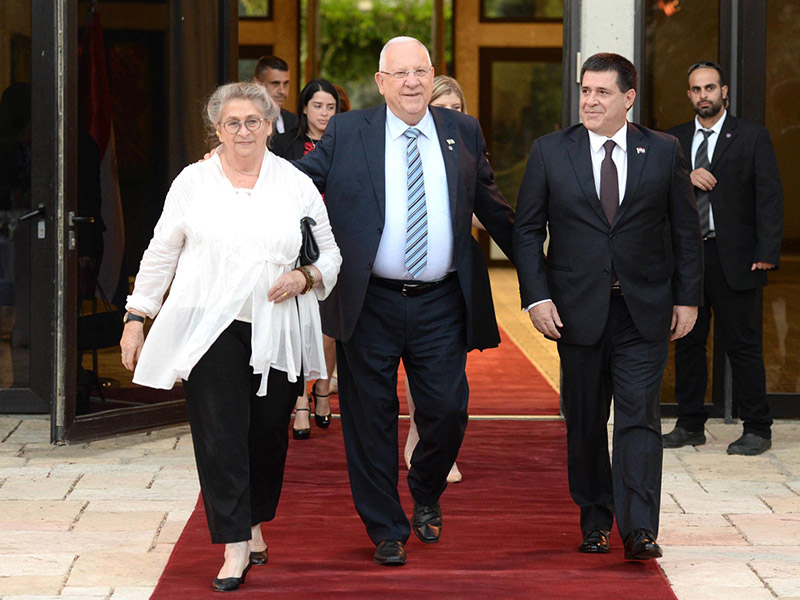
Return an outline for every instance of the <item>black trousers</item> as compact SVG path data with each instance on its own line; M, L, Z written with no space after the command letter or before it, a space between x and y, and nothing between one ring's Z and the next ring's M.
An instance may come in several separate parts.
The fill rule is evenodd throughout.
M744 431L770 439L772 421L766 398L766 382L759 323L762 314L757 310L759 288L740 291L731 289L724 276L719 259L716 241L710 240L705 242L704 306L699 307L697 324L690 333L676 342L675 355L676 376L675 395L678 406L678 426L690 431L701 431L708 417L704 404L708 377L706 349L712 313L719 327L731 365L733 381L733 396L739 407L739 415L744 424Z
M402 358L416 407L415 418L420 440L414 452L407 482L415 502L430 505L438 501L446 486L446 477L459 451L467 423L468 386L466 376L465 306L457 277L453 276L428 294L404 298L400 292L369 284L365 303L354 333L347 343L337 342L339 394L343 431L351 488L356 509L366 526L369 537L377 544L384 540L408 540L410 525L401 505L398 490L398 424L397 370Z
M614 297L611 302L607 325L599 342L591 346L571 345L559 342L558 347L563 373L562 392L567 427L568 449L568 473L571 496L581 510L581 530L599 529L610 530L616 516L617 526L623 539L634 529L647 528L658 534L663 450L660 425L659 392L668 354L668 340L652 342L643 339L635 327L623 297ZM612 395L614 400L613 464L609 461L607 429Z
M270 370L267 397L255 396L261 380L261 375L254 375L250 365L251 347L251 327L249 323L234 321L218 338L192 370L184 385L197 466L212 543L233 543L251 539L251 526L274 518L281 490L288 443L289 420L297 396L302 393L303 381L301 376L296 383L290 383L285 372Z

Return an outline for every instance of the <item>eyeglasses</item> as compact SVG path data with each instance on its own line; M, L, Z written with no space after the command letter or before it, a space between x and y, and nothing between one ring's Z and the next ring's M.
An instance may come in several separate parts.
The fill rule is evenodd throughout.
M255 132L260 128L262 123L266 119L262 118L250 118L242 121L234 120L229 120L222 124L223 129L229 134L233 135L239 132L242 124L251 132Z
M693 64L689 67L687 75L689 75L696 70L700 68L711 68L717 70L721 74L722 70L720 65L712 61L704 60Z
M414 70L408 71L399 71L391 72L379 71L380 73L391 76L395 79L400 80L407 78L410 74L414 74L416 78L421 79L425 77L429 74L433 67L432 66L425 68L419 68Z

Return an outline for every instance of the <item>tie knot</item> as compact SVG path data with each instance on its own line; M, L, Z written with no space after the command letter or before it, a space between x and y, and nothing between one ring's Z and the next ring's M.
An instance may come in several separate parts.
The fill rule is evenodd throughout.
M709 136L713 133L713 130L709 130L703 129L701 128L700 130L704 136L704 140L705 138L707 140Z
M413 127L410 127L402 134L410 140L416 139L420 134L420 132L417 128Z
M616 146L616 142L612 139L608 139L603 145L604 148L606 152L606 156L610 156L613 151L614 147Z

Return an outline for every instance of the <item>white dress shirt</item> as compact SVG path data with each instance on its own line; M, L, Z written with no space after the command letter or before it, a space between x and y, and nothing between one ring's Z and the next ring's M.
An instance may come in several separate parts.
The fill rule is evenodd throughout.
M595 187L598 198L600 197L600 185L601 165L606 153L603 146L609 139L613 140L616 144L612 152L612 159L616 166L619 182L619 202L622 203L626 189L627 173L627 132L628 124L627 120L622 127L611 137L600 135L588 130Z
M223 171L218 152L211 159L187 166L173 182L151 240L141 262L133 290L125 306L155 319L134 372L133 382L155 388L170 389L178 378L184 379L217 338L237 317L252 323L250 363L255 373L263 375L258 395L265 396L270 368L286 372L290 381L296 381L302 363L304 378L326 377L318 303L328 295L336 283L341 261L322 199L310 179L286 161L267 151L255 186L249 194L235 189ZM279 277L295 268L301 242L300 218L310 215L318 224L312 228L321 253L315 265L322 273L322 285L309 293L277 304L267 300L268 291ZM168 287L169 297L162 301Z
M622 203L626 189L627 171L627 131L628 125L627 120L622 127L610 138L593 132L587 129L589 136L590 149L595 187L598 199L600 195L600 187L601 165L606 153L604 145L608 139L612 139L616 144L612 152L612 159L615 164L619 181L619 202ZM536 305L551 301L551 299L545 299L531 304L524 311L528 312Z
M711 163L716 144L719 138L721 130L727 114L727 112L724 108L722 115L710 129L705 130L714 132L708 136L707 147L709 164ZM692 143L691 154L692 170L696 169L695 160L697 150L704 137L701 131L705 129L700 123L698 117L695 117L695 131ZM715 231L713 209L709 201L709 227L710 231Z
M407 226L407 153L408 139L403 134L410 127L391 112L387 105L385 137L385 224L372 271L376 277L400 280L411 279L411 275L405 266L406 230ZM423 281L437 281L453 270L453 238L447 179L442 153L433 119L428 110L416 127L420 132L417 143L423 168L426 203L428 216L427 265L417 279Z
M285 133L285 126L282 111L281 113L279 109L278 117L275 120L275 127L277 131L277 133Z

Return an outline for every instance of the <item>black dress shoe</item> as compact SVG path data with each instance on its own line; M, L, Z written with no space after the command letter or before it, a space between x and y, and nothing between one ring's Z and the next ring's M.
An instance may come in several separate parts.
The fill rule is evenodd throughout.
M434 543L438 542L441 534L442 526L442 514L439 502L429 506L420 504L415 501L413 514L411 523L413 531L420 540L425 543Z
M643 560L662 557L662 551L660 547L656 542L656 536L649 530L641 528L632 531L624 541L625 559L634 560Z
M316 391L316 381L311 389L311 395L313 399L315 411L314 416L315 422L318 427L325 429L329 427L331 422L331 416L330 409L328 415L320 415L318 411L318 397L329 398L329 394L318 394Z
M771 439L765 438L753 433L744 433L740 438L730 444L727 449L727 453L733 455L740 455L753 456L762 454L771 448Z
M264 565L268 563L268 548L263 549L265 550L259 551L250 551L250 563L257 566Z
M398 540L386 540L379 543L374 554L374 562L383 566L401 566L406 564L406 554L403 542Z
M245 578L251 566L250 562L243 571L241 577L232 577L220 579L221 578L216 578L213 580L212 587L214 591L227 592L237 590L241 585L245 583Z
M300 440L310 439L310 427L302 429L295 429L293 426L292 433L293 439ZM299 408L295 409L295 413L302 411L309 412L311 411L307 408Z
M588 530L583 532L583 538L581 543L579 546L579 552L584 553L608 553L610 549L609 538L609 531L605 530Z
M677 448L688 445L696 446L705 444L706 438L703 431L693 432L680 427L676 426L672 431L662 436L664 448Z

